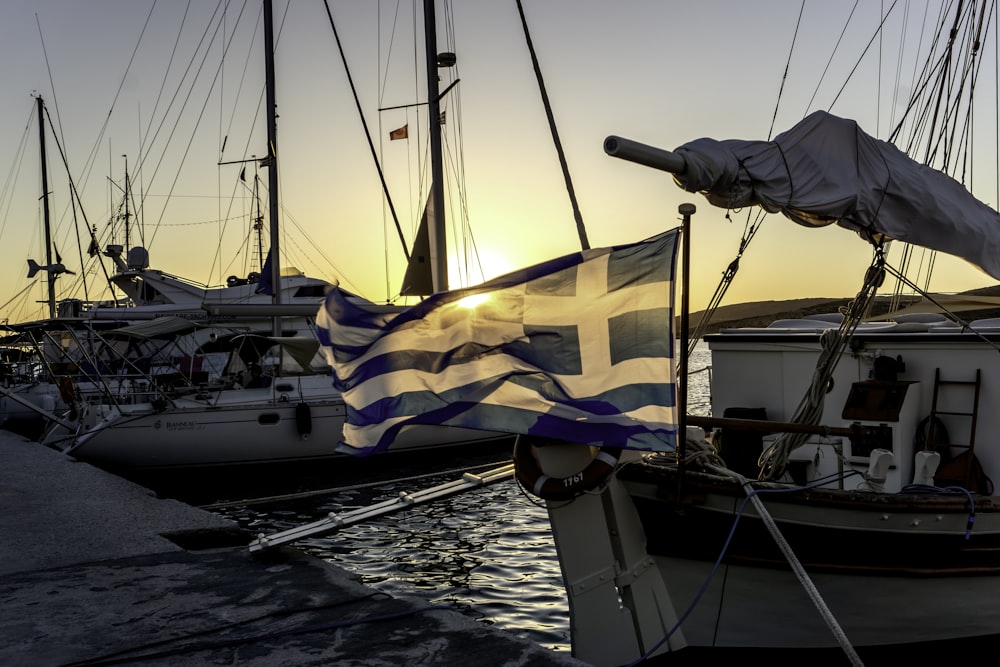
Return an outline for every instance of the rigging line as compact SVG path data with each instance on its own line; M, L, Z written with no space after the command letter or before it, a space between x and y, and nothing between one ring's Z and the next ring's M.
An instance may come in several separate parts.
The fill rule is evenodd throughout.
M991 347L1000 352L1000 345L986 337L983 333L971 327L969 322L965 320L956 313L950 310L938 301L928 292L922 289L906 277L903 273L886 263L885 266L886 271L902 282L906 283L910 287L918 294L929 301L940 309L946 316L950 318L964 330L973 334Z
M816 86L803 114L803 118L808 114L808 110L811 109L820 87L829 69L834 57L842 42L848 26L858 6L859 0L855 0L855 3L842 29L838 39L824 69L817 82Z
M210 96L206 95L204 102L199 111L187 143L184 148L172 182L167 193L167 199L154 226L154 230L149 239L149 244L151 245L166 214L167 206L180 178L188 154L194 142L196 133L205 114ZM198 67L194 77L181 105L181 112L186 107L192 96L195 84L206 62L207 50ZM166 141L168 146L180 123L180 113L169 133ZM216 69L209 88L213 89L222 69L221 60L219 65ZM222 22L220 18L212 32L212 41L218 34L222 27ZM154 179L163 163L162 160L166 150L165 148L150 180ZM201 44L211 28L210 25L203 34Z
M388 187L378 156L360 101L333 17L328 0L324 0L324 4L330 24L352 93L376 169L378 173L382 188L401 243L404 255L408 261L410 257L410 253L390 195Z
M874 33L867 44L865 48L859 56L847 77L827 109L832 109L844 91L848 83L860 65L863 59L874 42L876 37L881 35L884 25L895 8L897 4L898 0L893 0L893 3L885 13Z
M400 0L397 0L392 24L388 38L388 49L385 60L385 68L379 72L379 78L378 95L379 107L382 107L385 96L385 86L388 81L388 67L392 57L392 48L395 42L396 29L398 25L398 20L400 9ZM377 26L381 26L381 2L378 7L378 13ZM379 42L381 42L381 29L378 33ZM377 52L381 55L381 43ZM383 63L379 63L380 69ZM414 61L416 58L416 54L414 54Z
M170 56L167 61L166 69L162 78L160 86L150 114L150 119L143 135L140 139L139 153L140 157L139 161L136 168L141 171L142 161L142 156L146 154L144 148L146 144L145 140L151 130L156 114L165 91L167 76L172 68L187 19L188 13L191 7L191 0L190 0L186 6L172 47Z
M251 36L248 42L243 71L235 100L241 99L242 90L250 65L255 46L264 39L260 34L263 24L264 4L262 3L256 16ZM220 282L227 270L222 270L222 242L229 224L224 221L218 233L219 242L208 274L210 283L217 264L220 268L219 275ZM225 220L228 221L233 210L241 184L245 190L248 189L244 181L245 165L243 165L239 178L234 179L229 196ZM251 207L256 206L259 213L259 192L263 186L259 178L259 168L268 157L258 160L255 155L250 155L254 163L254 189L251 195ZM254 113L249 126L251 130L256 127L264 109L267 89L266 85L261 87ZM255 134L250 130L247 134L242 153L242 162L247 162L246 157L249 153L251 144L255 139ZM277 42L280 38L281 30L290 7L287 3L274 40L274 45L267 44L265 48L277 48ZM224 50L222 59L224 63L242 15L242 10L227 42L227 46ZM238 105L234 103L230 121L230 130L235 120ZM239 257L239 249L228 265L232 266ZM248 271L249 253L247 253L244 269L244 274ZM220 147L220 159L225 146L225 139ZM247 6L245 1L243 8ZM263 257L261 267L263 268Z
M931 53L919 78L919 85L914 86L914 91L909 102L904 110L900 120L888 138L888 142L895 143L905 124L910 112L916 109L921 100L931 87L934 81L935 73L940 69L940 61L936 62ZM910 137L907 144L900 148L910 155L915 146L927 130L927 120L930 104L928 100L922 107L916 118L913 118L910 129Z
M154 0L147 15L128 63L119 83L110 107L99 132L98 137L84 165L83 172L83 183L86 184L90 173L96 161L99 146L110 122L111 115L124 88L127 75L134 61L156 4ZM45 59L52 89L53 101L56 111L56 117L59 122L55 125L50 118L50 125L58 136L63 137L61 121L59 114L54 84L52 82L51 72L47 55ZM41 33L40 22L38 24L41 39ZM43 52L45 52L44 41L43 43Z
M376 36L377 40L376 51L378 55L376 71L376 88L378 92L377 100L379 109L383 108L385 97L385 88L388 82L388 74L401 10L401 0L397 0L394 9L388 37L388 45L383 66L383 39L382 32L383 18L382 3L377 3L376 12ZM388 233L386 217L387 202L382 201L382 262L384 286L383 286L386 302L390 302L395 297L391 297L391 287ZM377 117L377 129L379 138L378 153L384 156L385 142L385 128L380 111ZM409 127L409 114L408 109L405 114L405 123L402 127ZM409 206L412 211L412 192L406 191L409 198ZM413 64L417 60L416 45L414 44ZM406 152L408 157L410 150L408 139ZM410 170L410 162L407 158L406 167ZM397 221L396 226L399 234L399 226ZM411 11L416 11L411 4ZM416 80L416 72L412 80ZM407 182L413 179L408 178Z
M944 147L942 158L942 168L955 175L959 169L956 145L965 145L967 154L970 145L962 139L966 138L974 107L973 103L975 82L978 75L977 58L980 42L979 37L982 28L981 21L975 36L971 32L971 28L963 33L962 64L956 67L956 72L949 95L951 102L945 109L945 117L942 122L942 135ZM968 98L965 104L964 122L958 123L958 115L963 104L963 96L968 82ZM961 124L962 131L960 139L955 138Z
M960 158L961 166L955 164L955 171L961 173L960 182L971 184L973 179L970 171L974 166L969 157L975 145L973 138L975 107L974 102L977 82L983 65L980 50L982 41L986 7L984 3L980 14L975 36L969 35L972 41L971 49L967 55L966 63L963 69L962 86L968 81L968 97L965 108L965 112L957 144L963 147ZM952 130L953 137L958 128L956 123ZM958 110L959 102L957 98L955 104L956 111ZM957 143L953 138L953 146Z
M457 202L460 214L450 219L460 221L461 236L454 237L461 240L462 257L468 285L473 283L472 275L474 265L479 271L479 281L485 280L485 276L472 229L469 207L465 166L463 120L462 112L461 89L456 87L450 98L454 103L442 109L442 118L447 112L449 119L444 125L446 129L455 128L451 133L456 142L456 149L445 156L451 167L456 186ZM452 52L458 51L454 20L454 6L452 0L446 0L444 7L445 36L447 49ZM461 81L459 70L460 66L457 61L451 69L454 73L453 80L440 95L441 99ZM443 132L442 137L447 141L447 133ZM442 100L446 105L448 100Z
M462 134L461 113L455 113L458 141L460 147L458 151L459 164L456 168L456 178L460 183L458 196L462 222L464 226L463 240L466 259L466 271L469 275L471 285L471 275L473 262L479 269L479 280L482 281L486 279L474 235L471 227L464 167L464 155Z
M865 275L862 287L855 298L845 308L841 308L842 320L838 329L828 329L820 334L820 353L816 361L811 383L789 421L798 424L819 424L825 408L825 395L834 372L857 327L867 315L885 276L885 258L883 245L874 244L874 257ZM806 443L806 434L784 432L759 456L760 480L777 480L785 473L792 451Z
M884 42L884 31L879 29L878 34L879 47L878 51L877 68L876 67L877 74L876 93L875 136L879 136L881 125L881 114L882 80ZM880 10L884 10L884 4L885 0L880 1Z
M756 222L750 223L753 209L748 209L747 214L747 221L737 254L724 271L719 283L699 321L688 341L689 356L693 353L698 341L707 330L712 318L720 306L725 295L732 283L739 269L741 258L752 239L760 228L761 223L766 216L763 211L758 209L756 213Z
M181 87L189 78L198 53L206 42L206 38L211 34L211 43L222 29L222 18L218 18L221 3L216 6L210 19L201 35L189 61L180 77L177 88L171 96L171 100L164 111L151 138L147 142L144 136L143 143L151 146L158 138L166 126L168 117L176 102L180 99L179 95ZM162 166L170 142L180 123L180 117L191 98L191 94L205 63L204 57L192 76L189 90L182 103L176 119L165 141L164 147L160 154L148 184L152 186ZM158 219L154 226L154 230L148 241L148 245L152 244L155 238L158 226L165 214L167 204L171 197L190 146L190 142L185 150L173 182L166 195L166 201ZM137 162L136 171L142 173L146 163L150 156L150 152L143 152ZM148 189L140 198L140 205L144 210L145 201L149 193ZM150 125L146 130L145 136L148 137L153 125L154 112L150 117ZM200 114L192 132L192 137L201 120ZM243 15L241 11L237 19L237 24ZM168 73L173 64L168 64ZM206 56L209 46L205 46ZM182 24L179 32L184 29ZM216 71L216 80L219 75ZM211 86L214 87L214 79ZM204 114L204 107L201 113Z
M898 121L893 119L887 142L895 143L898 136L902 133L906 120L919 101L932 78L931 72L937 71L933 64L933 45L937 43L940 33L934 31L928 53L928 58L924 61L922 69L918 69L918 60L913 58L913 69L910 75L909 88L911 92L910 97ZM910 5L906 3L900 33L903 37L900 41L900 50L897 67L897 94L903 90L903 86L899 85L902 70L906 27L910 21ZM931 24L929 17L929 3L925 3L922 18L920 22L920 31L915 50L916 54L921 52L927 35L927 26ZM910 155L913 146L917 143L921 128L921 122L918 117L911 122L909 145L899 147ZM943 18L939 15L932 25L940 25ZM897 95L893 103L894 117L898 99Z
M772 138L773 133L779 108L783 94L784 87L788 76L791 60L801 23L805 5L805 0L802 1L794 30L784 71L781 80L770 127L767 136L768 141Z
M0 311L6 312L9 305L15 301L29 290L36 284L38 283L39 279L35 278L22 289L14 295L8 301L3 304L0 304Z
M238 100L242 98L242 94L247 78L249 71L251 58L253 51L253 45L258 42L258 29L260 25L260 20L254 24L254 30L248 43L243 69L234 99ZM226 140L231 132L235 122L236 114L239 105L234 104L220 150L220 154L219 161L222 163ZM245 159L249 146L249 139L244 149L243 155ZM254 120L259 116L259 108L262 103L258 102L258 111L255 115Z
M939 84L930 126L929 139L924 158L924 164L929 165L932 158L936 153L937 142L933 139L937 133L935 129L938 123L938 117L941 110L944 98L944 93L948 86L951 70L952 57L956 35L960 24L962 6L960 2L956 12L952 28L948 38L943 57L942 70L939 80ZM944 153L947 155L947 148Z
M453 208L456 204L450 196L446 203L448 210L446 220L451 226L452 238L456 239L455 248L455 255L459 262L459 270L463 275L465 286L473 284L472 273L472 263L469 256L468 240L471 236L464 184L462 180L461 141L457 150L452 151L446 135L442 132L443 158L446 174L450 174L456 185L459 213L455 213ZM480 277L478 282L486 280L480 264Z
M581 245L584 250L589 249L590 245L569 172L567 163L559 136L551 106L546 90L539 63L532 43L521 0L515 0L520 17L526 41L552 137L557 153L571 203Z
M76 207L78 206L88 233L93 241L93 235L90 224L72 176L62 142L56 133L47 105L43 105L46 119L53 130L53 139L61 159L69 183L70 199L74 212L74 220L77 233L78 249L81 253L81 268L83 267L82 250L79 246L79 224L75 214ZM86 272L82 271L79 279L82 283L85 295L87 294ZM110 285L110 277L103 262L99 262L105 277L106 284ZM118 300L113 296L116 302Z
M948 8L942 4L937 15L931 24L938 27L932 33L929 39L928 56L918 78L916 74L916 64L914 71L914 91L899 126L894 130L889 139L894 142L897 135L902 129L903 123L911 111L923 100L923 107L917 118L913 120L911 127L911 134L909 142L904 149L908 154L912 154L916 146L921 142L924 135L929 133L927 127L927 118L930 112L931 104L931 97L929 92L932 88L943 67L944 54L935 55L943 37L944 18ZM926 5L922 24L920 44L923 44L924 30L929 23L928 19L929 9Z
M45 46L44 39L41 28L39 19L36 12L36 24L38 28L39 36L46 65L46 69L49 79L49 85L52 90L53 104L56 104L55 89L54 81L53 81L51 69ZM57 137L61 136L61 132L57 133L54 125L52 125L50 118L50 126L52 126L53 132L53 138L58 141ZM81 271L80 279L86 287L85 273ZM79 232L78 234L78 251L81 251L81 268L82 266L82 251L79 247ZM44 127L42 123L40 123L39 132L44 133ZM45 113L48 113L43 103L41 108L45 109ZM43 154L42 158L43 162L46 158ZM43 193L43 196L47 196L47 193ZM39 96L39 101L41 101L41 96ZM48 248L46 248L46 252L48 252ZM42 168L45 168L43 163ZM73 177L69 176L70 180ZM107 122L105 121L105 127ZM50 284L50 290L51 288L51 282ZM67 172L68 174L68 167Z
M84 293L84 300L90 302L88 283L86 278L87 272L83 270L84 264L83 252L80 235L79 222L77 215L77 206L75 201L71 196L70 203L72 212L72 216L76 233L76 243L81 270L80 280ZM89 235L90 229L89 224L84 227Z
M163 112L160 120L150 139L149 134L152 129L156 113L155 107L150 116L150 121L149 125L146 129L142 140L144 145L151 145L155 143L161 132L166 125L168 116L173 108L179 97L180 88L189 77L198 54L205 43L206 37L211 31L213 39L218 33L221 28L222 20L220 17L218 25L214 24L217 16L222 5L220 0L212 14L193 51L191 57L180 76L177 87L173 93L167 107ZM138 160L136 167L137 171L142 171L146 162L149 157L149 153L143 151ZM163 75L164 82L173 66L173 54ZM150 180L151 187L163 158L163 154L161 152L160 160ZM186 12L185 18L179 27L177 41L179 41L184 29L186 21ZM194 75L196 79L201 70L201 65ZM160 96L158 93L156 106L159 106ZM212 30L212 25L216 25L214 33ZM183 111L183 106L181 110L178 114ZM169 145L169 136L167 142Z
M900 38L898 44L896 56L895 71L893 90L889 114L889 128L895 126L895 110L898 103L901 92L901 86L905 48L907 40L906 26L909 24L910 10L908 3L903 10L903 17L900 26Z
M13 201L13 193L15 192L18 178L27 149L30 131L36 114L33 103L26 123L12 161L10 170L5 180L3 190L0 194L0 202L7 202L3 207L3 213L0 217L0 239L2 239Z
M340 269L337 265L323 249L324 245L316 242L309 234L307 230L303 227L291 213L282 208L283 217L292 224L298 232L301 237L306 241L313 251L319 255L328 264L328 268L332 268L339 276L341 281L351 285L351 281L343 277L347 274ZM327 267L317 267L324 271ZM298 247L298 243L293 240L292 241ZM304 253L307 259L309 259L308 254ZM317 263L311 262L315 265Z

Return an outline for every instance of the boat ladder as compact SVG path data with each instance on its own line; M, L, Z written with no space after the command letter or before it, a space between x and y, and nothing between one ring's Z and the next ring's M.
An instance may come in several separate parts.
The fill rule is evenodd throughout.
M251 553L293 542L309 537L317 537L332 533L344 527L419 504L441 499L474 489L512 478L514 473L513 462L478 474L466 472L461 478L415 492L401 492L397 497L344 513L339 515L331 513L326 518L294 528L266 535L260 534L248 547Z
M981 369L976 369L975 380L943 380L938 367L935 371L933 395L927 437L927 444L950 452L951 448L966 450L957 456L952 457L952 461L960 463L958 469L947 470L947 463L943 464L936 478L959 483L970 490L974 490L973 469L976 434L981 384ZM935 429L941 415L970 419L968 444L960 444L952 442L937 442L941 438L952 440L945 434L939 434L935 439ZM939 405L939 396L945 388L959 388L972 389L973 394L971 411L942 410ZM949 403L947 407L953 407L955 403ZM936 484L941 485L940 480Z

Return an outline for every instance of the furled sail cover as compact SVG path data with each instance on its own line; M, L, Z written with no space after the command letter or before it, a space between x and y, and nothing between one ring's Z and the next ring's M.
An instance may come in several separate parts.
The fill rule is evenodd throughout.
M757 204L772 213L780 212L797 223L809 226L824 226L835 222L847 229L906 242L961 257L1000 280L1000 219L997 212L971 195L960 183L943 173L914 161L893 145L864 134L856 123L818 110L772 141L698 139L675 149L686 161L686 170L674 177L684 190L703 193L714 206L736 208Z

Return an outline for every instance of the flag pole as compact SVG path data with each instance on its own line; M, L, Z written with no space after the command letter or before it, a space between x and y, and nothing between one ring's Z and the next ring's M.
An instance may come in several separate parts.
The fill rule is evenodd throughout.
M676 445L678 473L677 477L678 485L677 499L680 503L685 469L688 384L689 348L688 338L689 334L690 256L690 240L691 216L697 211L693 203L681 203L677 209L682 216L681 246L682 262L680 331L680 360L678 372L678 391L677 408L678 412L677 427L677 441ZM670 343L676 344L676 339Z

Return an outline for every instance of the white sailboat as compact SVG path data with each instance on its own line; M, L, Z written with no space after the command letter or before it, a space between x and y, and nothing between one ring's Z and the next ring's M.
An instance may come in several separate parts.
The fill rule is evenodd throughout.
M78 420L72 429L55 423L43 440L74 457L110 468L141 472L182 468L328 460L336 456L334 449L345 418L346 406L317 353L319 344L312 330L317 307L330 284L281 275L277 238L277 170L270 1L265 0L264 9L268 81L269 165L271 185L271 251L273 284L282 286L264 301L253 281L233 280L231 285L211 292L200 292L175 277L146 269L144 250L134 249L126 263L120 260L116 283L134 299L143 299L153 320L145 327L142 322L111 332L110 338L146 337L168 334L156 324L189 318L192 305L213 318L236 318L225 325L197 326L176 340L183 345L189 370L226 340L234 347L248 336L254 336L258 355L270 349L270 357L249 360L237 349L200 382L186 382L184 391L164 391L157 379L145 373L128 379L130 389L125 393L91 392L76 409ZM510 441L509 433L441 426L422 426L403 429L390 448L392 452L439 448L460 444ZM443 213L429 217L430 269L435 286L447 282ZM270 359L267 386L248 386L246 372L237 379L232 361L237 361L236 370ZM428 61L430 118L438 119L437 60L433 52ZM430 132L437 184L435 197L444 196L439 130ZM257 321L267 317L274 325L269 337L247 326L246 318ZM376 310L400 310L392 306L378 306L352 294L350 300ZM428 48L437 48L433 32L427 37ZM442 201L435 200L437 212L445 209ZM435 20L430 12L428 26Z
M210 287L149 267L149 252L142 246L109 245L103 254L114 262L115 271L107 278L113 298L97 302L73 298L57 299L56 281L64 274L71 274L57 253L52 257L53 244L49 230L44 101L37 97L38 118L45 211L46 265L28 259L28 279L44 272L48 289L48 317L40 320L4 324L3 345L22 358L33 358L33 364L20 363L21 371L0 389L0 420L17 422L16 427L33 431L38 424L69 407L65 387L76 382L76 393L85 392L89 401L106 402L107 382L95 382L92 374L108 360L120 365L128 361L101 334L114 330L130 331L138 323L146 323L134 332L136 336L187 336L182 352L173 351L178 361L186 354L186 366L204 361L198 349L212 338L227 337L234 333L270 335L275 316L281 314L282 336L312 336L310 325L316 304L331 285L327 281L310 277L294 269L284 272L277 281L269 283L278 287L263 289L260 274L252 273L245 278L230 276L225 287ZM143 365L172 366L174 359L164 356L144 358ZM115 379L115 393L122 393L121 377ZM127 239L129 213L124 213ZM275 310L274 301L282 303L280 312ZM145 377L146 384L152 384L155 378ZM126 185L124 202L130 200ZM242 370L229 367L230 373ZM171 372L185 372L174 367Z

